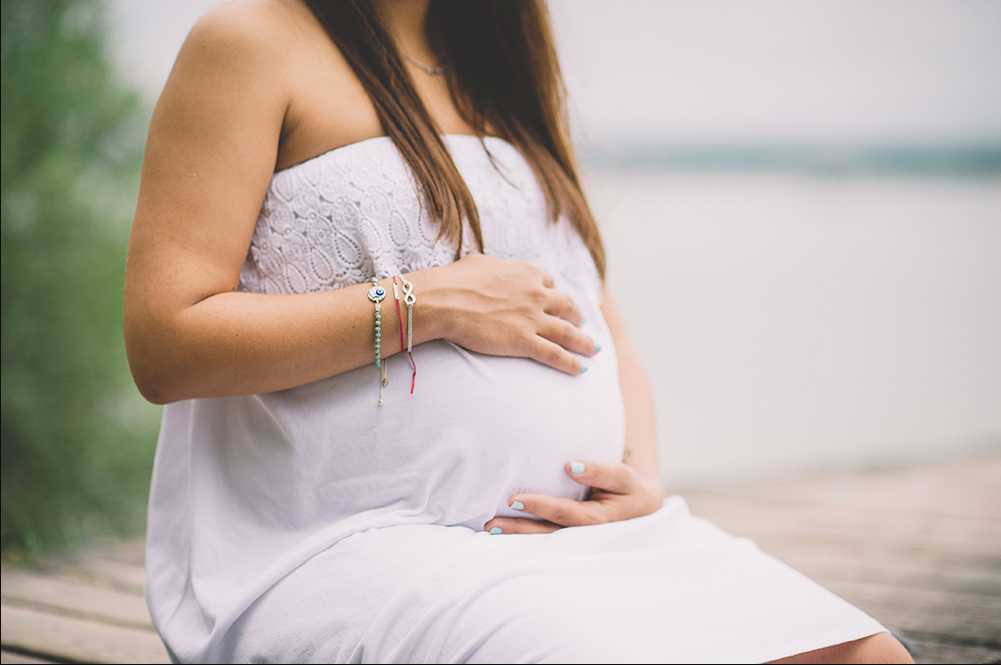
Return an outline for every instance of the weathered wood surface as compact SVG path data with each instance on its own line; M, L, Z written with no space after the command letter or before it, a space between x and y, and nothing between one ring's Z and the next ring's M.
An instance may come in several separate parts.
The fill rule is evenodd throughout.
M905 635L920 651L919 663L1001 663L1001 456L967 462L787 481L706 488L685 492L694 513L708 518L733 534L753 537L763 549L780 558ZM70 557L54 558L2 571L1 663L82 662L167 662L167 654L151 625L142 596L143 572L142 543L110 543Z
M19 653L7 651L8 650L0 650L0 664L17 664L28 665L53 662L54 661L34 657Z
M1001 456L973 461L787 481L701 489L684 493L695 515L704 516L735 535L752 537L762 549L786 562L901 633L920 650L919 663L1001 663Z

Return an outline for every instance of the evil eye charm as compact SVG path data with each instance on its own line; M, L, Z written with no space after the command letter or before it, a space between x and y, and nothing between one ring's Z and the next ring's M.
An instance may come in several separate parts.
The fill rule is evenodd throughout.
M382 301L386 296L387 292L383 287L377 286L373 286L368 293L368 297L372 302L377 303Z

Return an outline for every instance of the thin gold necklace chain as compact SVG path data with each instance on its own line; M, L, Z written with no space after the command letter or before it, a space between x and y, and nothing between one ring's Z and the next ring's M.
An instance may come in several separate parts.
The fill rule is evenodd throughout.
M426 65L415 59L408 54L404 52L403 55L408 61L422 70L430 76L440 75L444 73L445 69L442 65Z

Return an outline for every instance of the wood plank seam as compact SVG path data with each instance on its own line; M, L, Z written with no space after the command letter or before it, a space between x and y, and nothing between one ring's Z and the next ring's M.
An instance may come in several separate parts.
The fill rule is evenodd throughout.
M82 661L69 660L48 654L35 651L17 646L2 644L2 651L46 662L62 664L74 664L84 662Z
M995 650L997 650L1001 656L1001 642L996 640L970 637L958 637L954 635L916 630L903 630L902 633L907 637L922 641L934 642L947 645L974 647L980 647Z
M6 600L36 603L55 607L70 611L125 621L140 621L146 626L152 628L147 607L142 595L128 594L80 583L71 580L23 573L7 572L2 575L3 581L2 595Z
M149 630L137 630L86 619L73 618L4 604L2 608L4 623L0 643L5 649L44 654L48 657L73 661L111 663L169 663L169 656L160 638Z
M23 608L72 618L88 620L153 633L157 632L149 624L142 621L130 621L105 615L98 612L83 612L46 603L2 596L0 597L5 605Z

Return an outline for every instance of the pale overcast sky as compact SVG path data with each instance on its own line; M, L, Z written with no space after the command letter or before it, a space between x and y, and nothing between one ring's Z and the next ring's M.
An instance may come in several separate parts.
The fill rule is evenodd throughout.
M1001 2L992 0L687 0L558 0L551 3L565 73L578 123L589 137L604 143L834 143L1001 143ZM209 0L173 0L169 2L111 1L114 50L125 74L155 99L190 25L214 2Z

